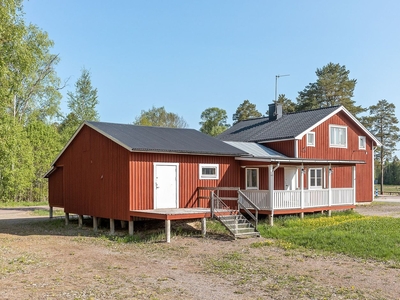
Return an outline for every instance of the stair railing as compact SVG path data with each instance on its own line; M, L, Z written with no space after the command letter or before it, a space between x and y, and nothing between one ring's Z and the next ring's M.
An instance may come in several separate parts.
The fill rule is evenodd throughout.
M211 202L210 206L211 212L211 217L215 219L216 213L221 212L228 212L232 213L233 211L218 195L213 192L215 191L210 191L210 196Z
M238 210L242 209L254 220L255 224L255 228L257 229L258 223L258 213L260 209L259 209L257 205L252 202L241 190L238 190ZM255 211L255 215L247 208L250 207L254 209Z

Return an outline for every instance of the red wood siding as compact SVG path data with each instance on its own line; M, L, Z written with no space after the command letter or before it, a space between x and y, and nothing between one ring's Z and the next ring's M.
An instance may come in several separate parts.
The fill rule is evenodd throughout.
M51 175L51 180L49 180L49 206L54 207L59 207L63 208L64 206L63 189L63 167L58 167Z
M276 142L266 143L262 144L264 145L289 157L293 157L295 156L294 149L294 145L295 141L291 140L287 141Z
M179 163L179 207L183 208L187 207L208 206L209 202L204 200L197 202L197 187L240 187L240 167L233 157L202 156L190 155L163 154L145 153L131 153L130 164L130 183L131 188L130 209L133 210L154 209L154 162L165 163ZM199 179L199 164L219 164L219 180L203 180ZM225 192L225 196L229 196L234 192ZM237 196L237 192L236 194L231 196Z
M358 164L356 167L356 196L357 202L369 201L373 200L372 184L373 180L373 172L372 139L367 137L366 140L366 150L359 150L359 136L365 136L365 134L345 113L341 112L329 119L314 129L316 145L315 147L308 147L306 143L306 134L299 142L298 152L299 158L310 158L336 160L356 160L365 161L367 164ZM329 124L347 126L347 148L333 148L329 147ZM335 167L332 176L332 187L351 187L352 174L351 167Z
M64 187L63 191L64 207L66 212L71 213L123 220L129 220L129 154L131 153L114 142L88 127L84 126L58 160L55 165L63 165L63 169ZM55 178L52 173L49 179L51 187ZM55 199L55 195L50 194L50 204Z

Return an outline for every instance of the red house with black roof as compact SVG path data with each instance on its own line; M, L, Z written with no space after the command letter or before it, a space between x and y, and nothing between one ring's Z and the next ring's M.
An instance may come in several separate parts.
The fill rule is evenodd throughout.
M113 232L114 220L129 221L130 233L133 233L133 221L138 218L165 219L167 228L170 220L213 217L232 208L238 212L245 211L252 216L263 213L269 215L272 224L273 214L301 213L315 211L353 208L356 202L369 202L373 200L373 154L375 147L380 146L379 141L362 126L360 122L342 106L326 108L284 115L280 106L271 105L268 117L247 120L237 123L216 138L191 129L151 127L97 122L84 122L54 161L51 170L45 175L49 180L49 207L61 207L65 210L67 220L70 213L78 215L81 223L84 215L93 216L95 229L99 218L110 219L110 227Z

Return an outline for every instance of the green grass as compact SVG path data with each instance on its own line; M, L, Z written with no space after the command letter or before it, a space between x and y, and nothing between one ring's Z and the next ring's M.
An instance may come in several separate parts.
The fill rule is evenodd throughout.
M400 262L400 218L380 217L372 217L362 216L356 213L350 212L337 213L330 217L320 215L316 216L308 216L302 220L297 217L288 217L276 218L275 226L271 227L266 224L259 225L259 231L263 237L275 239L287 248L291 248L302 247L344 254L365 259L373 259L381 261L391 261Z
M32 215L39 216L47 216L49 215L49 211L46 209L42 209L38 208L40 209L34 209L31 213ZM64 212L63 210L55 209L57 210L53 210L53 216L64 216Z
M384 193L387 192L400 192L400 185L384 185L383 188ZM375 184L374 186L374 190L378 189L379 192L380 190L380 184Z
M30 202L26 201L16 202L9 201L11 202L0 202L0 208L6 208L21 207L40 206L48 205L48 203L47 201L39 202Z

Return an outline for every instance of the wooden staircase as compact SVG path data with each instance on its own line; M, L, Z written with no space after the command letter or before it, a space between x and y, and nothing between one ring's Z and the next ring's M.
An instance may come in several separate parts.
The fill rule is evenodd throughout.
M235 214L219 216L217 218L227 229L234 237L235 239L239 237L259 237L260 235L259 233L251 222L244 216L240 213Z

